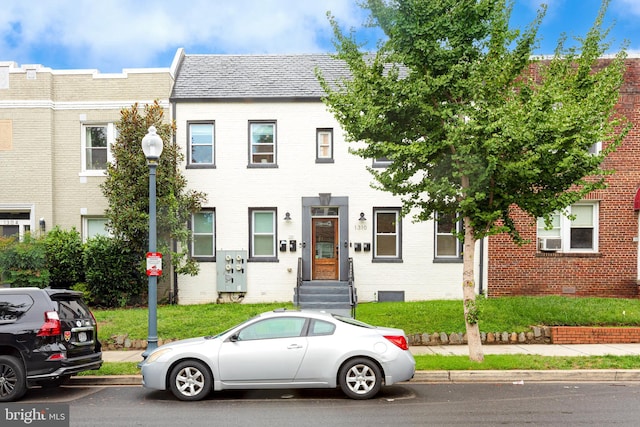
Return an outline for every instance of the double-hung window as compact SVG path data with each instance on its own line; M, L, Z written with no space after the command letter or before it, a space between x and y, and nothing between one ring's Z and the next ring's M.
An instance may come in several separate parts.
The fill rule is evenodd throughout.
M316 129L316 163L333 163L333 129L328 128L324 129Z
M107 218L101 217L83 217L83 238L85 241L94 237L101 236L112 236L107 226Z
M567 208L567 216L556 211L551 217L551 221L548 227L543 218L538 218L537 223L537 232L538 250L544 252L598 252L598 216L599 206L597 202L579 202Z
M436 213L435 218L435 258L439 260L447 260L445 259L458 260L462 258L462 244L456 234L462 231L462 221L456 221L453 214Z
M276 258L276 210L269 208L256 208L250 210L250 255L251 260L272 260Z
M212 122L190 122L188 125L188 167L213 167L215 164L215 124Z
M115 124L111 123L107 124L89 124L83 125L82 134L82 172L89 174L103 174L107 167L107 164L112 160L111 147L116 138L116 131Z
M276 165L276 121L255 121L249 123L249 165L255 167L264 166L268 167Z
M401 233L400 208L374 208L374 260L384 260L393 261L401 259Z
M191 221L191 257L198 259L213 259L215 256L215 211L212 209L204 209L199 212L193 214Z

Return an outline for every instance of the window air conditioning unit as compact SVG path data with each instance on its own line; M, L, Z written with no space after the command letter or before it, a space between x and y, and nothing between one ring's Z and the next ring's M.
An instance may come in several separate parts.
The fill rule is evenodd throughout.
M542 251L553 252L561 250L562 242L562 238L557 238L546 237L539 239L539 250Z

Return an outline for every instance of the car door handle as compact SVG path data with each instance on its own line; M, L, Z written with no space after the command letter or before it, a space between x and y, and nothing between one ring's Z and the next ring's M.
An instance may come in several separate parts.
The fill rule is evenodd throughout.
M303 348L303 346L298 344L292 344L288 346L287 349L299 349Z

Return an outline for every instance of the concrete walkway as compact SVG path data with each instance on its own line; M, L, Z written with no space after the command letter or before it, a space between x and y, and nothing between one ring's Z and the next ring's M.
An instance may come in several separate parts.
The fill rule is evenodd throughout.
M484 355L497 354L532 354L546 356L592 356L613 355L617 356L640 355L640 343L635 344L581 344L567 345L539 344L506 345L500 344L483 346ZM468 355L468 345L443 345L439 346L414 346L409 349L415 355L435 354L442 355ZM103 352L103 361L108 362L142 362L142 350L124 350L122 351L109 351Z

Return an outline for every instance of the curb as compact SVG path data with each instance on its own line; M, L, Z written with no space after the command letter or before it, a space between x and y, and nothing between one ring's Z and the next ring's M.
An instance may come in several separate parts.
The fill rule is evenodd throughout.
M640 382L640 370L507 370L503 371L487 370L477 370L473 371L417 371L411 382L439 383L500 382L522 383L524 381L539 382Z
M525 381L536 382L640 382L640 370L507 370L503 371L489 370L476 370L472 371L416 371L414 378L404 383L496 383L494 382L521 384ZM113 376L73 376L67 385L80 386L142 386L142 375L115 375Z

